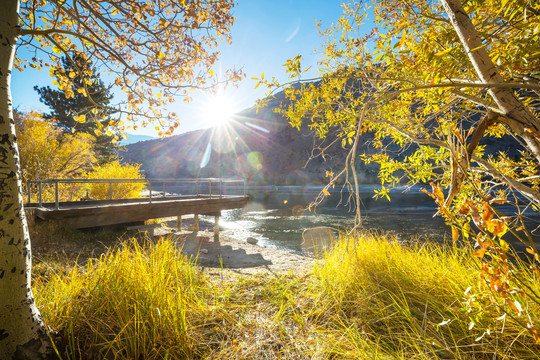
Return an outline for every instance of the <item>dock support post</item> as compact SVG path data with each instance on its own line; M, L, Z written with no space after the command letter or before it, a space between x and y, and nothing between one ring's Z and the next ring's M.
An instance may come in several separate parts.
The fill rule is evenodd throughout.
M178 232L181 231L182 223L182 216L177 216L177 230Z
M214 241L219 242L219 215L215 215L214 228Z
M59 208L59 184L58 180L55 180L55 209L58 210Z
M196 233L198 233L199 229L199 221L198 214L194 214L193 227L193 231Z

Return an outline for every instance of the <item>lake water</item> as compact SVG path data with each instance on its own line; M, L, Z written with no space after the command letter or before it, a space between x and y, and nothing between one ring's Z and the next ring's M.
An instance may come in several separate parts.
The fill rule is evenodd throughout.
M224 211L220 223L225 233L240 239L251 237L258 239L260 245L302 254L302 234L305 229L327 226L344 231L354 226L354 210L344 205L338 206L341 194L337 191L313 212L303 211L316 196L321 189L317 187L262 187L249 189L251 201L246 208ZM391 201L372 199L374 187L364 186L361 192L363 207L363 229L391 231L402 239L408 239L412 236L442 240L450 234L442 219L433 215L436 211L433 201L417 188L402 194L403 189L392 190Z
M222 213L220 224L224 229L224 233L239 239L256 238L259 245L288 251L302 255L302 234L305 229L326 226L345 231L354 225L354 209L349 210L347 206L337 206L340 199L340 191L336 191L314 212L302 212L317 195L320 187L262 187L249 189L251 201L246 208L226 211ZM434 217L436 210L433 200L416 187L410 189L396 188L391 191L391 202L385 199L373 200L375 186L363 186L360 192L362 200L362 214L363 228L367 230L379 230L393 233L402 241L406 242L416 238L422 241L448 242L451 238L450 229L439 216ZM524 246L513 239L506 239L523 252ZM535 242L540 245L540 236ZM534 217L531 221L537 221L539 217Z

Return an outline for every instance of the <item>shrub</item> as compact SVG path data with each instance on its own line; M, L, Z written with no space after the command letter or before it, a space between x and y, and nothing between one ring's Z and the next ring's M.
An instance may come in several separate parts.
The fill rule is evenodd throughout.
M102 200L109 199L111 195L111 187L112 189L112 198L116 199L131 198L140 196L141 191L145 188L145 183L139 182L137 183L133 182L131 183L128 182L124 183L112 183L112 186L107 183L88 184L87 187L89 197L94 200ZM144 177L140 170L140 164L120 164L119 161L115 161L100 166L94 167L92 171L87 174L87 178L92 179L144 179Z

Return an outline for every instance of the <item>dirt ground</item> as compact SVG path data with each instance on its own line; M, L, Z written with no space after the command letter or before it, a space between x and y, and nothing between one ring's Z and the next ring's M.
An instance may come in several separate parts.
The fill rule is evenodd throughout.
M172 232L172 239L177 241L182 253L197 262L201 267L215 269L225 268L239 274L251 274L265 272L276 273L291 272L299 274L309 271L313 263L314 259L290 253L286 251L273 249L247 243L244 239L236 239L220 233L219 240L214 240L213 224L200 221L200 231L196 234L189 230L192 225L192 219L183 219L182 231L176 232L176 218L168 218L162 223L162 227L156 230L156 236L170 236Z
M178 244L178 248L190 259L196 261L203 271L216 274L225 268L228 272L237 274L278 273L290 273L301 274L309 271L315 259L265 247L247 243L245 239L235 239L221 233L218 241L214 241L213 225L211 221L200 220L199 225L200 231L196 234L192 231L193 217L182 218L182 231L178 232L176 217L160 220L155 229L142 229L128 231L126 226L84 230L73 230L51 222L37 222L31 221L30 228L32 243L32 249L34 260L38 262L54 259L63 262L76 262L83 265L89 258L98 258L103 254L119 245L123 241L135 236L143 239L148 236L152 241L157 241L163 237L169 237Z

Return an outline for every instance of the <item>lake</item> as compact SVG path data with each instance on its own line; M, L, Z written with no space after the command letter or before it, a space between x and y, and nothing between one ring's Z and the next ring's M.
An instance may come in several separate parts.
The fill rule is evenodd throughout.
M302 234L305 229L323 226L327 226L345 231L354 225L354 210L344 205L339 206L340 192L336 190L315 212L302 211L318 194L320 187L277 186L267 187L251 187L247 190L252 200L246 208L227 211L223 212L220 224L224 229L224 233L239 239L256 238L262 246L284 250L302 255ZM378 230L395 234L400 241L406 242L416 238L422 241L451 242L451 230L440 216L434 216L436 209L433 199L421 191L419 186L408 188L403 187L392 189L390 194L391 202L385 199L375 200L373 190L380 187L366 185L361 188L363 230ZM518 250L523 251L525 247L514 238L504 235L507 241L514 244ZM538 222L539 218L536 214L531 217L531 224ZM535 242L540 245L540 236ZM502 210L513 212L512 208Z
M249 193L251 200L246 208L224 211L220 223L225 233L240 239L251 237L258 239L260 245L302 254L302 234L305 229L323 226L327 226L344 231L354 226L354 210L345 205L338 206L340 195L339 191L333 192L331 196L313 212L303 211L317 195L321 188L316 187L279 186L281 187L249 187ZM442 219L433 215L436 211L433 201L416 187L405 193L400 189L392 190L390 203L385 199L378 200L372 199L374 186L362 186L361 194L363 204L362 217L364 229L391 231L401 239L408 239L413 236L432 239L443 239L451 234Z

